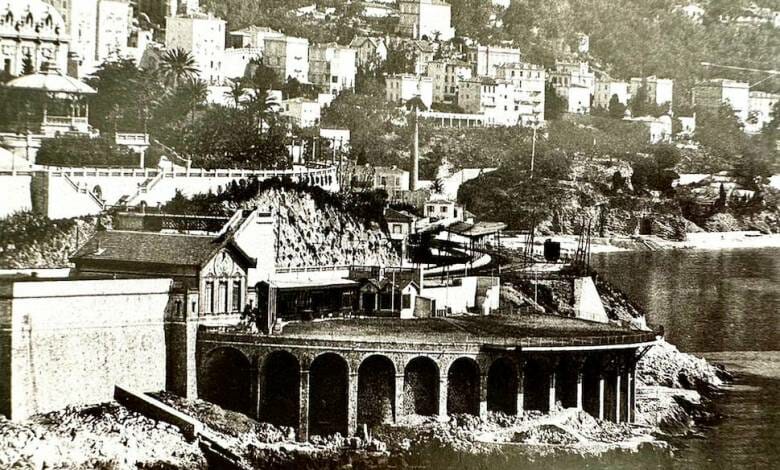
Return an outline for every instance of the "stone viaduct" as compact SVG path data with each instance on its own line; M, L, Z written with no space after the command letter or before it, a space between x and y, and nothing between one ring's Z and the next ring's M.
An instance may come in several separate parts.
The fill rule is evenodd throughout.
M458 413L484 415L489 411L499 411L509 414L530 410L548 411L558 405L582 409L598 418L621 422L633 422L635 406L635 366L640 350L654 342L655 334L645 332L577 339L525 338L509 343L505 341L442 341L435 338L428 341L369 340L346 341L323 332L320 338L269 336L232 331L224 328L200 326L197 336L194 385L200 398L273 424L295 427L300 440L336 432L352 436L360 426L396 422L405 415L415 414L441 417Z

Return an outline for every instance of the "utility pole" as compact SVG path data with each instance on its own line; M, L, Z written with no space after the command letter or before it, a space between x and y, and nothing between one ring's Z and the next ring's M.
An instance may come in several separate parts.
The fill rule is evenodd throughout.
M413 163L412 161L410 188L413 191L417 189L419 178L419 121L418 108L415 104L414 109L414 120Z

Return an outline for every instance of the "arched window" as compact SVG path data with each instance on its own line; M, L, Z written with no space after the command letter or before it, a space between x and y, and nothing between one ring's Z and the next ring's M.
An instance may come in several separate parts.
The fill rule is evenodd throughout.
M9 24L12 24L14 20L14 17L12 12L10 11L8 11L5 17L5 22Z
M32 13L28 13L28 14L26 17L25 22L26 24L31 26L33 24L34 20Z

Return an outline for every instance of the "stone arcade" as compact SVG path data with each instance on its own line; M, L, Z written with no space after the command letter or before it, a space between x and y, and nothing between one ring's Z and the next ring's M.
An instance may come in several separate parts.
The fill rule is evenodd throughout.
M198 384L179 388L196 389L198 397L274 424L297 427L299 440L335 432L352 436L359 426L398 422L403 416L412 414L443 417L458 413L483 415L492 410L512 414L528 410L548 411L558 406L579 408L599 418L619 422L633 422L635 405L635 365L645 348L655 341L654 333L630 331L575 319L559 318L560 331L554 336L533 326L533 320L476 317L416 320L344 320L313 324L289 325L280 336L264 336L218 327L200 327L197 337L197 377L187 377Z

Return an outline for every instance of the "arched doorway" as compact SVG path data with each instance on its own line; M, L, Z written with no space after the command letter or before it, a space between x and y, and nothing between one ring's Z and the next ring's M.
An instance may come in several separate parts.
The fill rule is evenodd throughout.
M530 358L526 362L524 369L524 409L529 410L535 410L545 412L549 411L549 374L543 362L537 359Z
M232 348L222 347L210 351L205 358L199 371L198 390L199 397L226 409L252 415L251 396L251 367L249 359L241 352Z
M262 387L260 395L260 420L279 426L288 426L297 427L299 423L300 371L299 361L287 351L277 351L272 353L266 358L262 368Z
M358 384L357 419L358 425L366 424L370 426L393 422L393 415L395 400L395 367L392 361L385 356L373 355L362 361L358 370Z
M508 414L517 414L518 373L515 367L511 360L504 358L499 358L492 363L488 371L487 384L487 406L489 411L502 412Z
M473 359L463 357L454 361L448 370L447 391L447 414L470 414L479 415L480 391L480 379L479 368L477 364Z
M411 360L406 366L404 376L404 414L413 414L429 416L438 414L439 390L439 374L438 367L432 359L425 357L418 357Z
M310 370L309 417L309 426L310 434L324 436L336 433L347 434L348 404L348 365L342 357L333 353L327 353L319 356L312 362Z

